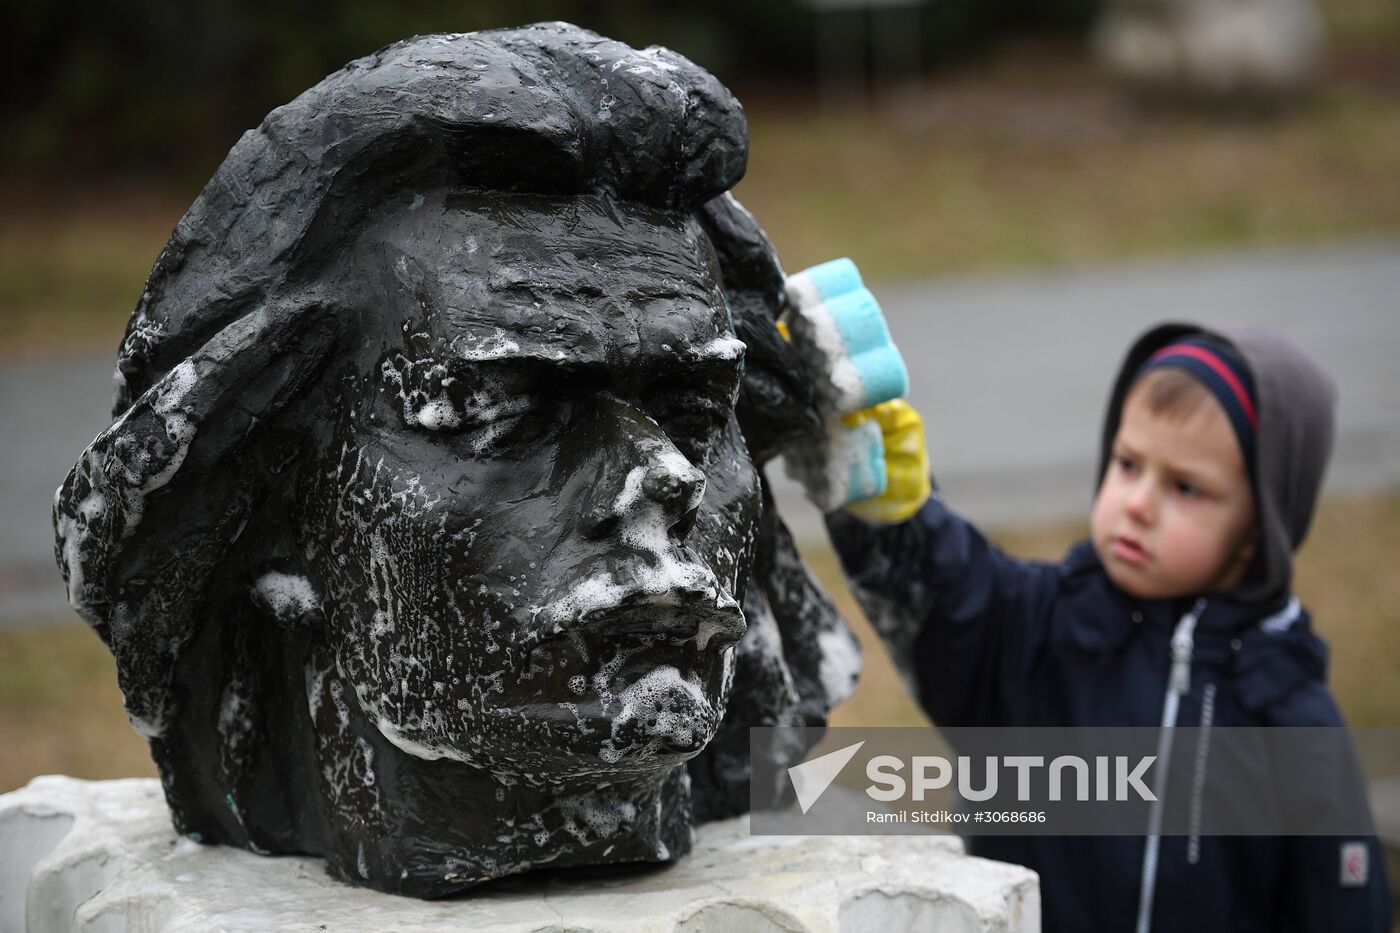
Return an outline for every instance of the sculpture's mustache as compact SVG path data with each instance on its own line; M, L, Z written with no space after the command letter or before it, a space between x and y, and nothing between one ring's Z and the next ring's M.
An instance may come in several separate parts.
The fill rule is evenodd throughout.
M744 616L737 606L723 610L706 604L689 607L644 602L638 604L604 608L588 612L576 626L562 628L560 635L572 631L580 631L603 639L652 637L677 642L695 638L698 649L703 651L712 646L722 648L737 643L747 627Z
M657 586L659 567L636 574L630 582L619 584L609 577L593 576L577 582L561 597L534 611L537 624L525 639L522 647L526 656L539 645L577 632L597 640L653 638L674 642L695 639L698 650L727 647L738 642L747 627L737 600L723 588L709 570L697 564L676 561L666 568L669 586Z

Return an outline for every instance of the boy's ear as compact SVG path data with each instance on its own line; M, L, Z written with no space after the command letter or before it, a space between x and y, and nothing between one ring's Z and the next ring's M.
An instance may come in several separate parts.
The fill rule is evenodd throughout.
M1236 560L1236 566L1239 570L1242 578L1247 575L1250 567L1258 551L1259 535L1259 530L1256 523L1251 529L1247 538L1241 547L1239 554Z

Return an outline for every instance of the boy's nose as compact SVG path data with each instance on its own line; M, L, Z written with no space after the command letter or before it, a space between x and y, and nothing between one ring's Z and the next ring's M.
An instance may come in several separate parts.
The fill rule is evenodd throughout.
M1151 524L1155 517L1156 507L1155 496L1149 482L1138 482L1129 489L1125 502L1126 511L1133 519L1142 524Z

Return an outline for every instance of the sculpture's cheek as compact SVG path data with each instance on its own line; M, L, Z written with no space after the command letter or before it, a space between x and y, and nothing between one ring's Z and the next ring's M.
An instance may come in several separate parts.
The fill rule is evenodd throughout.
M751 460L736 421L731 420L718 448L710 455L706 470L707 482L706 493L688 542L697 552L701 553L722 583L735 598L742 602L747 572L751 565L762 505L758 472Z
M519 675L521 626L533 597L530 553L545 549L485 508L479 512L450 495L457 486L425 486L419 475L395 468L377 457L371 470L358 455L359 465L338 471L343 480L332 498L322 497L316 538L327 545L316 565L328 595L326 638L340 671L352 686L359 706L391 741L418 757L472 758L490 731L488 716L504 686Z

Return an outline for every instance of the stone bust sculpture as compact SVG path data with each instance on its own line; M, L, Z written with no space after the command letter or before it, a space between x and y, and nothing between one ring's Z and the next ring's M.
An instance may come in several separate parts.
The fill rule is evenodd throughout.
M178 830L206 842L323 856L337 876L386 891L434 898L533 867L665 861L688 851L693 824L748 808L748 725L823 725L828 710L854 687L859 651L773 511L761 465L819 416L775 327L783 275L764 235L728 192L744 172L748 135L739 103L709 74L666 49L636 50L562 23L513 30L410 39L355 62L277 110L240 140L185 216L155 265L120 347L114 422L83 454L56 495L57 554L73 604L113 651L130 721L149 741Z

